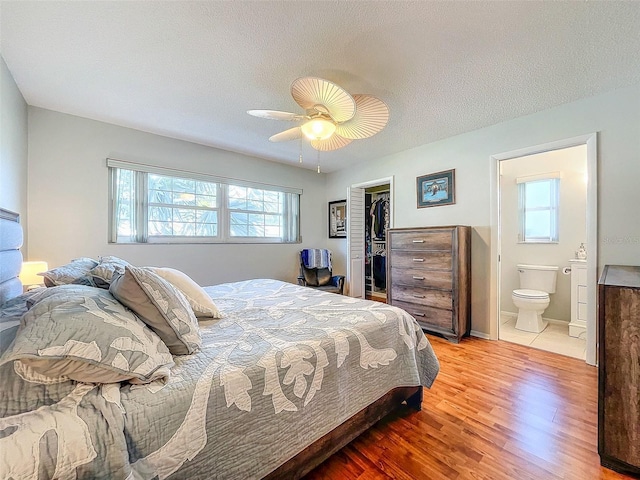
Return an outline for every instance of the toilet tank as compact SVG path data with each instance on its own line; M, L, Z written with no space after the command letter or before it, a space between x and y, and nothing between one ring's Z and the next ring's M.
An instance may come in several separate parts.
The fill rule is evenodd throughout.
M520 289L527 289L543 291L549 293L555 293L558 268L557 266L531 265L518 264L517 266L519 274L520 284Z

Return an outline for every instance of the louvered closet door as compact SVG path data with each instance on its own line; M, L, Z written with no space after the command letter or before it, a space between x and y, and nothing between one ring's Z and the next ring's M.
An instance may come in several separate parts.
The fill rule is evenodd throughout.
M349 296L361 298L365 298L364 279L365 274L364 267L365 237L364 213L365 205L365 192L363 188L351 187L348 189L347 208L347 248L349 255L349 259L347 263L347 273L346 277L347 287L347 292Z

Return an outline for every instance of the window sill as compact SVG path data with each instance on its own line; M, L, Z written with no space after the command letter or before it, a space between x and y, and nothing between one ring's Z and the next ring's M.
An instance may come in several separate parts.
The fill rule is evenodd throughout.
M521 244L547 244L556 245L560 243L559 241L519 241L516 243Z

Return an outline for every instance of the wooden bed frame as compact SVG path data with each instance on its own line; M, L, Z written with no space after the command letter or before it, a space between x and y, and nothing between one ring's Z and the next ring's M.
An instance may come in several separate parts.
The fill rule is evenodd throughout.
M423 387L399 387L392 390L365 408L333 430L316 441L264 478L266 480L298 480L383 418L396 411L404 404L417 411L421 410L423 395Z

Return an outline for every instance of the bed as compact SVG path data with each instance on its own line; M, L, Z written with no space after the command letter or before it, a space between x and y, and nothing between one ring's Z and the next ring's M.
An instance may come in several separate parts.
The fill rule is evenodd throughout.
M174 322L180 322L180 342L171 344L148 320L127 297L130 287L121 280L130 273L116 274L109 289L80 283L63 284L22 294L15 282L15 252L22 242L14 219L0 218L0 291L5 300L0 309L0 478L99 478L120 479L187 478L299 478L403 402L419 410L423 387L430 387L440 369L430 344L413 318L403 310L380 303L346 297L266 278L207 287L203 289L216 306L219 314L198 318L194 331L184 313L190 307L159 296L148 303L159 303L175 314ZM153 277L146 268L127 266L124 272L138 272L148 282Z

